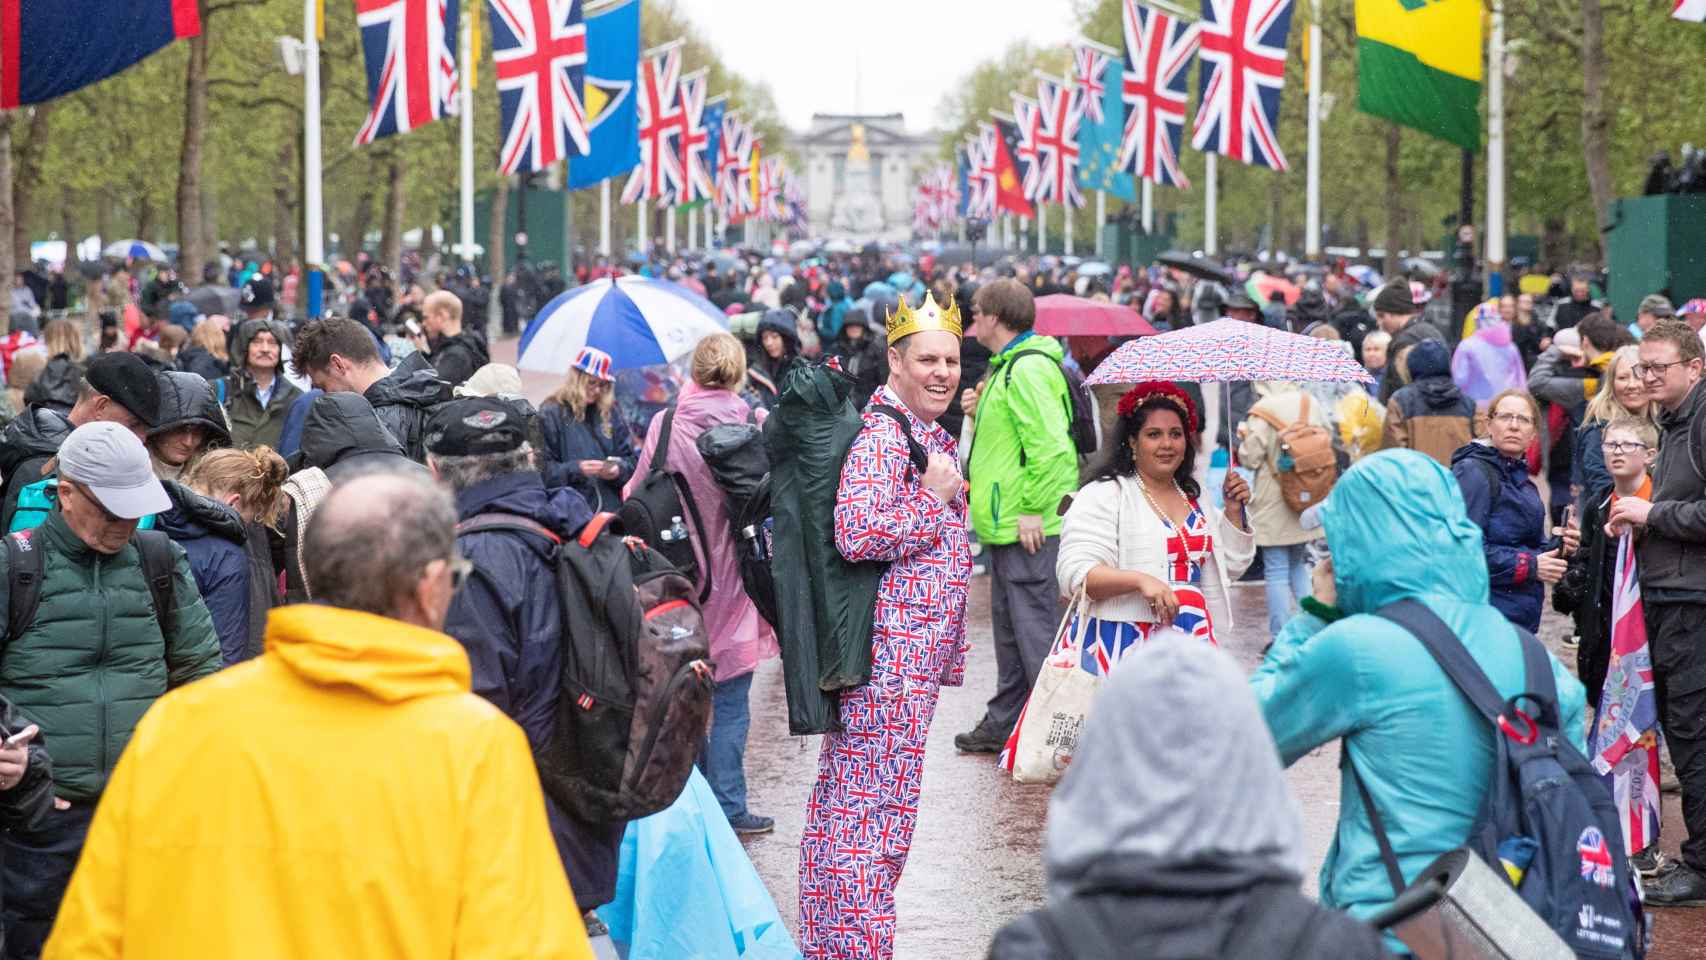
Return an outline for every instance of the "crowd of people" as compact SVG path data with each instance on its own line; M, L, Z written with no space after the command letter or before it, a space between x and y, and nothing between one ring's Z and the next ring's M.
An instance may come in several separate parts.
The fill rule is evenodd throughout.
M536 408L514 368L490 362L488 282L469 272L392 278L366 261L338 271L327 317L305 320L293 273L208 263L201 288L118 270L85 322L15 308L0 354L10 408L0 407L0 522L9 599L0 677L0 913L7 957L232 954L264 941L300 954L584 956L617 889L627 819L597 817L551 788L557 765L591 762L556 736L560 704L597 699L563 684L586 599L559 572L563 544L588 543L651 477L669 471L694 515L688 531L709 653L707 727L686 752L735 834L766 835L776 821L749 801L745 755L754 672L802 649L744 585L748 558L705 440L720 425L766 426L802 372L830 362L861 422L846 451L828 530L846 561L886 565L870 615L869 675L838 695L799 841L798 949L808 958L891 958L899 883L919 816L925 746L942 686L963 683L971 579L987 575L996 679L979 722L952 737L959 752L1005 763L1063 632L1107 681L1050 808L1047 908L1014 920L989 949L998 958L1099 957L1110 943L1169 942L1156 956L1327 955L1378 956L1398 946L1367 925L1427 863L1466 842L1488 790L1497 736L1388 605L1413 599L1446 627L1502 697L1525 691L1525 655L1548 597L1570 620L1576 672L1550 657L1555 730L1586 754L1613 703L1624 717L1631 665L1649 655L1655 698L1647 754L1668 743L1689 833L1679 862L1610 823L1652 906L1706 902L1706 674L1690 632L1706 611L1706 580L1691 556L1706 542L1702 300L1677 309L1655 294L1624 327L1579 275L1547 314L1529 293L1492 300L1439 328L1428 284L1328 271L1287 305L1161 265L1082 275L1057 258L951 263L875 250L811 258L657 257L639 269L698 292L733 318L666 372L663 402L627 390L622 359L585 346ZM1213 415L1196 382L1078 387L1127 337L1043 335L1035 298L1053 292L1129 304L1162 334L1223 317L1335 342L1367 372L1367 386L1274 380L1232 385ZM1300 897L1300 819L1281 769L1335 739L1343 744L1339 823L1316 904ZM1261 578L1270 646L1248 682L1218 646L1233 628L1232 590ZM1638 569L1646 642L1637 654L1613 639L1621 572ZM1333 453L1332 490L1315 510L1298 508L1296 458L1313 445ZM552 290L511 276L495 333L516 331ZM1101 446L1087 450L1073 435L1081 402L1100 420ZM595 260L576 283L619 272ZM1199 782L1233 772L1237 791Z

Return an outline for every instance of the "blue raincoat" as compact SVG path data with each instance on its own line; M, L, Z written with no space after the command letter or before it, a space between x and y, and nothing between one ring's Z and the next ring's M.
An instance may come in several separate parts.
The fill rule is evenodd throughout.
M1338 738L1367 786L1382 816L1407 883L1437 856L1464 843L1484 798L1494 757L1494 730L1464 699L1418 640L1397 625L1371 614L1399 599L1417 598L1449 625L1504 697L1524 689L1522 653L1513 627L1491 603L1480 529L1468 519L1453 475L1423 453L1393 450L1365 457L1339 480L1322 510L1326 538L1334 560L1338 607L1346 616L1331 624L1302 611L1287 624L1251 680L1285 765ZM1391 903L1393 893L1351 773L1341 768L1340 811L1335 837L1320 873L1320 902L1364 918ZM1584 749L1584 688L1554 657L1552 661L1563 732L1578 749Z

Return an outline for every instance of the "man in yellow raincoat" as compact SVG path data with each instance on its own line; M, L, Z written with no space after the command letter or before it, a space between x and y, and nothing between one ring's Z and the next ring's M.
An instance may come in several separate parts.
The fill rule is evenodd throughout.
M522 730L495 707L470 692L470 662L459 643L439 630L466 564L454 554L455 509L449 493L419 478L381 473L347 482L320 506L306 532L307 579L321 605L298 605L271 612L264 655L167 694L147 712L111 777L44 954L45 958L330 957L592 959L591 949L546 822L544 800Z

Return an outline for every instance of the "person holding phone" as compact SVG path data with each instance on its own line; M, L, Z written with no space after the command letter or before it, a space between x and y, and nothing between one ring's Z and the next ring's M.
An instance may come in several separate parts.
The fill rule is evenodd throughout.
M9 830L14 826L34 825L50 808L65 809L65 802L54 797L51 759L40 741L40 728L22 717L8 700L0 697L0 830Z
M614 372L610 355L596 348L584 346L567 372L562 386L541 406L539 418L546 451L541 464L547 488L568 486L583 495L595 512L614 512L622 503L622 486L633 474L636 457L631 435L624 419L616 413Z

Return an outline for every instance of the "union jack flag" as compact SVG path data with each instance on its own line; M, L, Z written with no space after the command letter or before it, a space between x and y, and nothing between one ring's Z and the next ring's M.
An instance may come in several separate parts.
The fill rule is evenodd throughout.
M1661 736L1651 653L1648 641L1632 536L1626 533L1618 539L1612 594L1610 657L1602 691L1588 739L1590 757L1597 771L1606 778L1618 810L1626 853L1633 856L1657 840L1661 821L1659 746Z
M762 159L757 175L757 215L760 220L776 222L784 220L786 214L783 198L787 177L786 167L782 157L773 155Z
M1014 118L1018 141L1013 152L1013 160L1020 169L1022 176L1022 189L1026 201L1038 202L1037 194L1038 184L1041 178L1041 155L1037 144L1040 120L1037 102L1016 93L1012 96Z
M676 45L640 63L640 97L636 100L641 153L640 164L631 175L621 195L621 202L631 204L643 199L656 200L661 205L674 201L683 192L684 176L679 145L685 125L685 115L678 98L682 61L681 47Z
M752 142L751 129L732 111L724 114L716 162L716 203L720 214L727 222L734 223L753 212L752 195L748 172L750 165Z
M1124 0L1125 69L1123 74L1122 99L1128 107L1118 166L1154 183L1188 189L1190 185L1178 160L1188 96L1187 68L1199 44L1198 26L1132 0Z
M1107 88L1103 79L1108 58L1100 51L1083 43L1074 46L1074 68L1073 83L1083 98L1085 113L1092 122L1099 123L1104 120L1102 100Z
M1069 204L1074 208L1084 207L1084 199L1076 181L1076 172L1079 160L1078 128L1083 117L1083 106L1068 83L1039 77L1034 143L1039 155L1038 175L1035 193L1036 202Z
M968 163L971 171L968 181L970 192L968 216L974 219L993 219L996 213L996 199L998 188L998 168L995 138L998 134L992 124L982 123L976 137L968 139L967 146Z
M454 52L459 4L445 0L354 0L369 85L370 111L355 139L355 145L370 143L376 138L406 132L441 117L457 115L458 71Z
M914 227L918 233L928 233L936 231L956 216L959 199L959 193L955 168L949 164L931 168L921 176L916 192Z
M1276 134L1293 0L1202 0L1203 19L1200 25L1200 84L1203 91L1193 126L1192 145L1196 150L1219 153L1236 160L1280 170L1289 169Z
M566 156L584 156L589 152L588 121L581 94L587 58L586 29L579 0L488 0L493 19L493 56L505 136L500 153L500 170L505 174L542 170Z
M704 117L708 84L708 72L701 70L681 78L679 87L683 119L680 137L680 150L685 188L680 199L681 203L691 203L711 197L714 191L713 174L709 165L716 159L706 156L709 145L709 135L704 123Z

